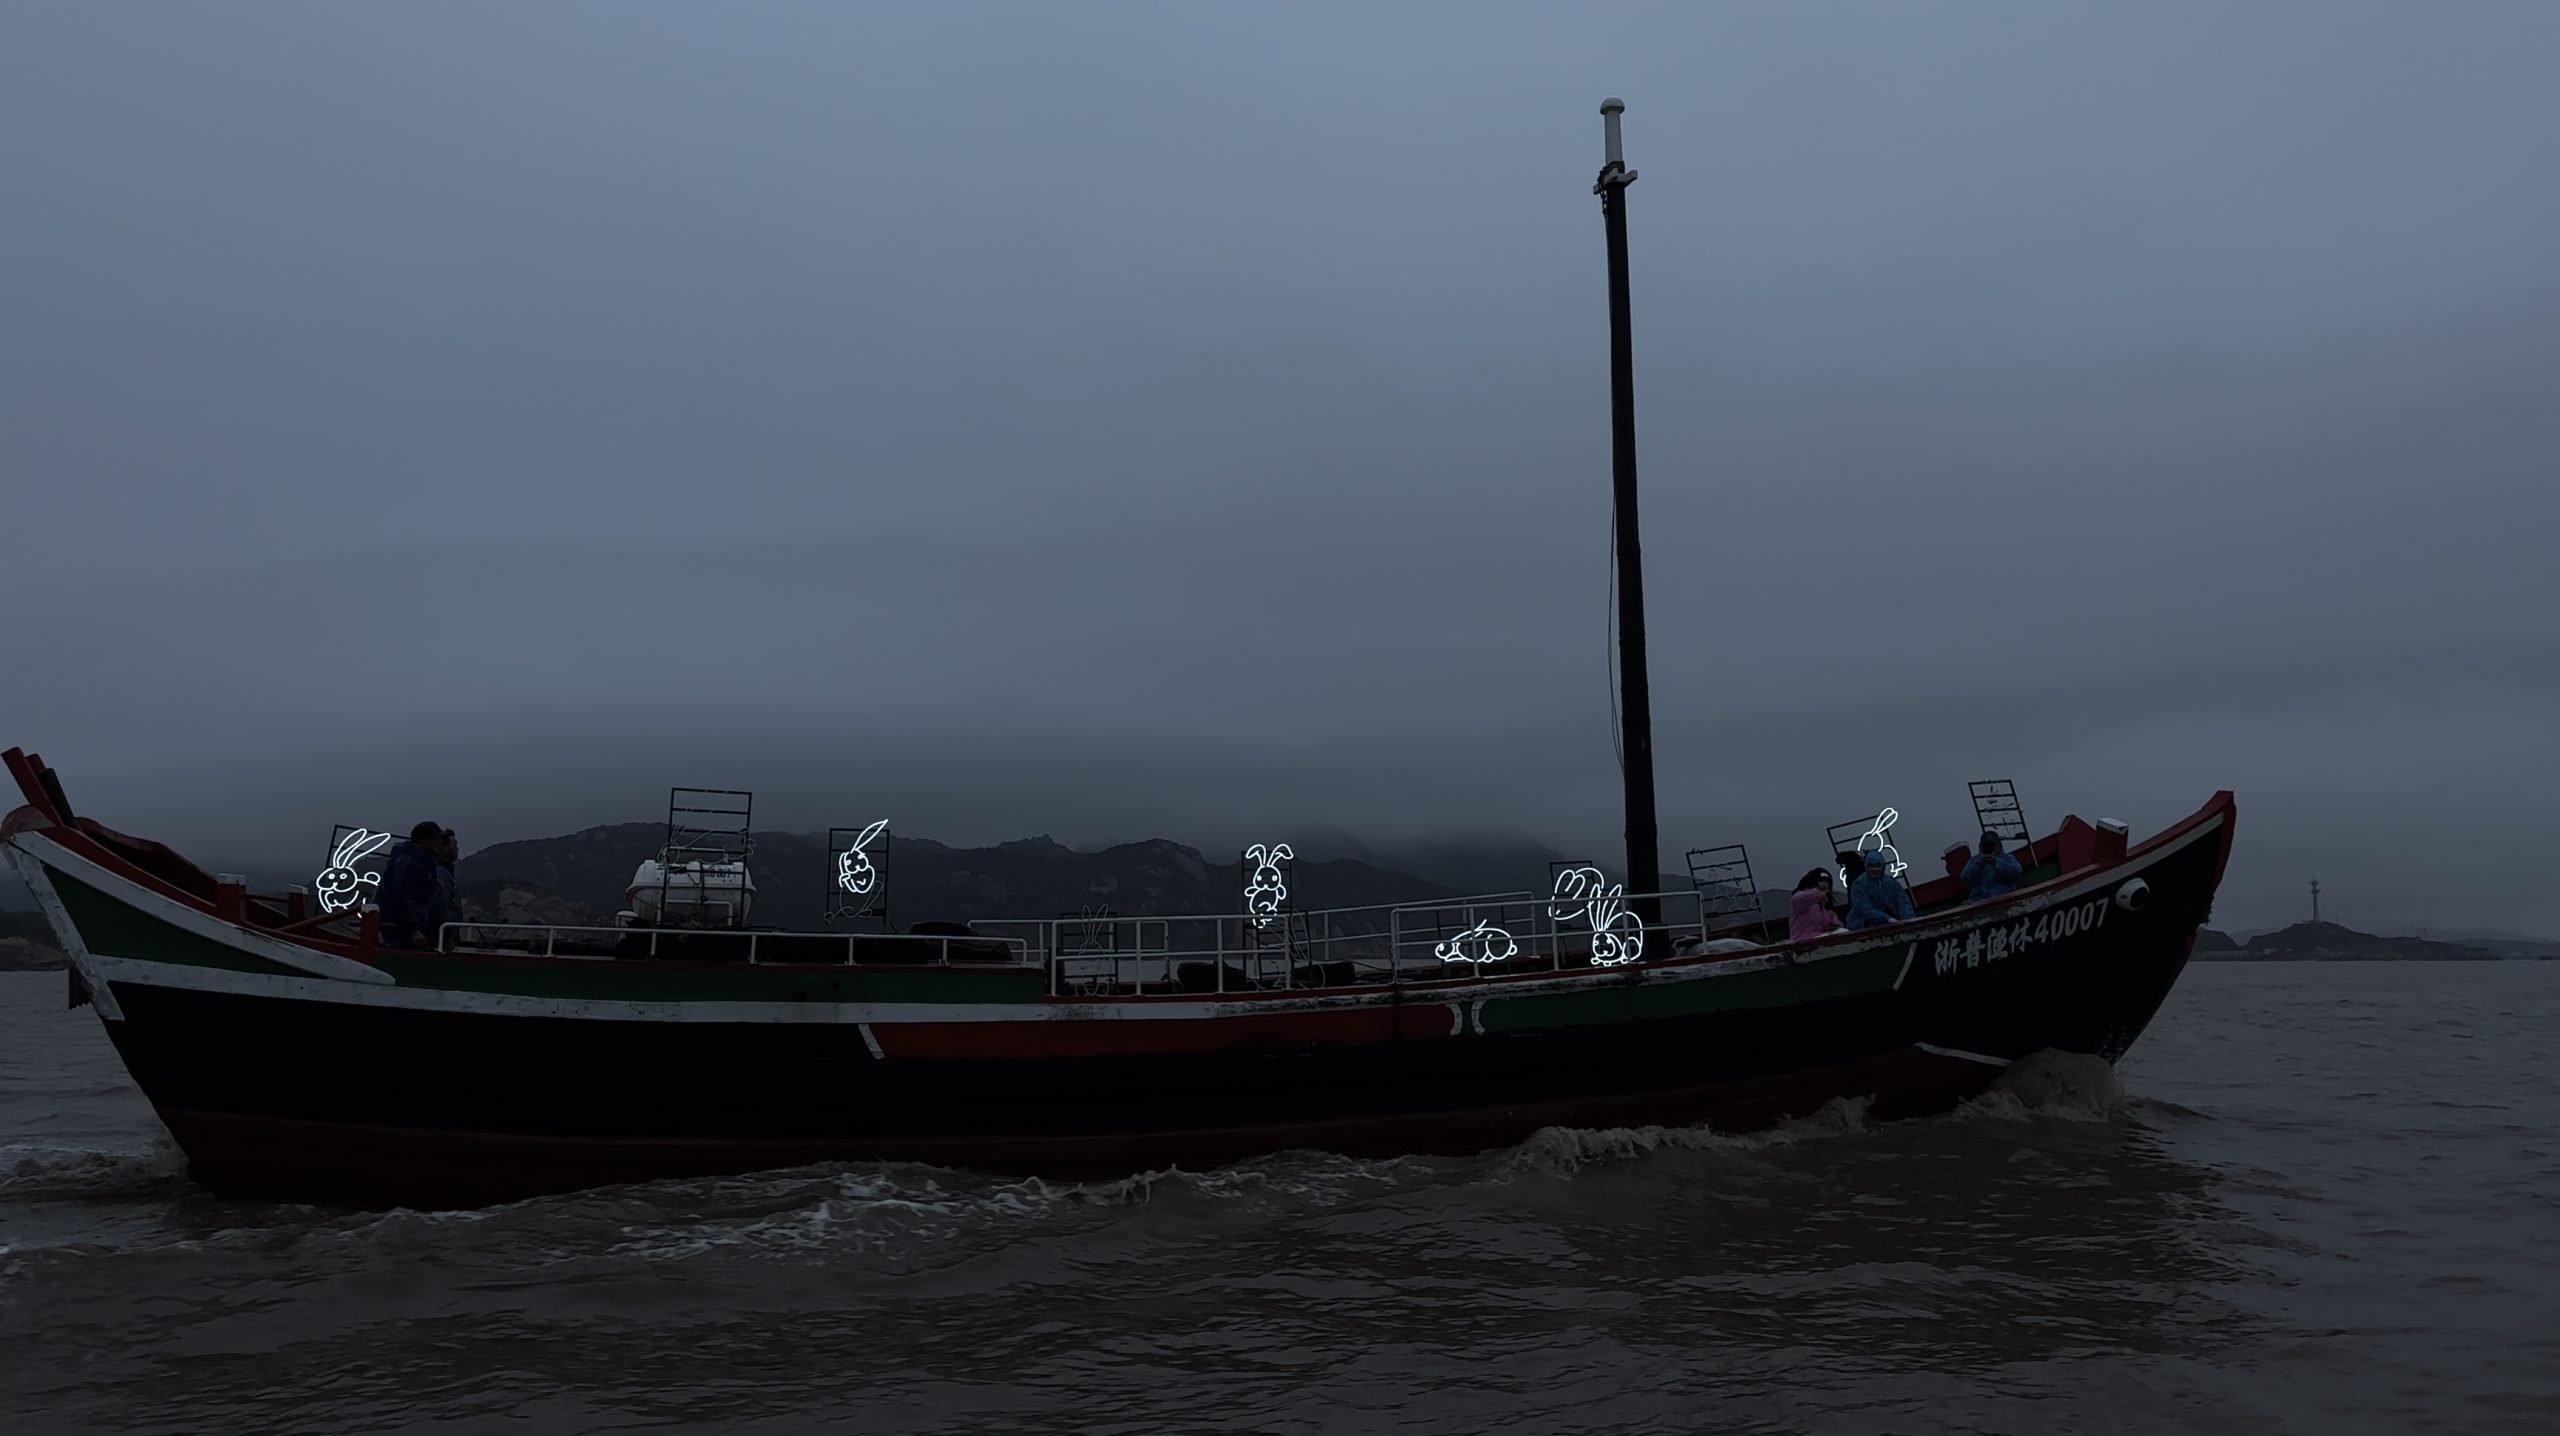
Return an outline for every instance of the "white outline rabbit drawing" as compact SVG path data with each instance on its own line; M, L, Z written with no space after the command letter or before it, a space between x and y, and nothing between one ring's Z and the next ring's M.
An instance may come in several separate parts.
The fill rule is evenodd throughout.
M1591 959L1594 966L1615 966L1639 961L1644 947L1642 920L1625 907L1623 885L1606 885L1605 875L1595 868L1577 867L1559 871L1549 913L1558 926L1578 920L1587 921L1593 932Z
M357 871L354 865L384 848L393 840L390 832L376 833L359 826L342 839L330 863L315 877L315 893L324 912L338 912L356 907L363 898L362 888L379 886L379 874Z
M1642 958L1644 941L1641 919L1625 907L1623 886L1614 886L1606 892L1595 896L1590 904L1593 933L1591 960L1594 966L1612 966L1632 963Z
M1861 852L1868 851L1866 840L1873 839L1885 858L1888 876L1898 877L1908 866L1899 859L1898 849L1891 843L1888 834L1898 820L1898 812L1889 805L1880 810L1869 830L1861 839Z
M1256 844L1243 851L1243 859L1256 865L1244 889L1247 913L1253 917L1256 928L1268 928L1288 895L1284 874L1277 864L1294 859L1294 853L1286 842L1267 846Z
M1486 963L1502 961L1516 955L1519 951L1517 943L1508 931L1492 926L1488 920L1479 920L1475 925L1434 946L1435 956L1445 963Z
M857 897L868 896L876 886L878 874L865 848L885 830L886 822L884 818L869 825L858 834L850 847L837 855L837 883L842 890Z
M1559 925L1587 918L1590 914L1591 900L1606 889L1605 875L1595 867L1575 867L1562 870L1557 874L1549 912L1551 920Z

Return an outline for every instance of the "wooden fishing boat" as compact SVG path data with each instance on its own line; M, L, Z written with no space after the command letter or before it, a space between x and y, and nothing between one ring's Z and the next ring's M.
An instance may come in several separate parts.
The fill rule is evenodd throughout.
M1296 1148L1359 1154L1472 1152L1519 1141L1544 1127L1697 1124L1744 1131L1856 1099L1881 1119L1940 1111L1986 1087L2009 1061L2048 1048L2120 1058L2186 964L2231 850L2235 810L2230 792L2135 846L2118 825L2070 819L2032 846L2040 859L2015 894L1968 906L1950 877L1915 886L1919 920L1797 944L1697 952L1704 924L1626 929L1550 894L1440 900L1369 914L1292 914L1272 939L1266 913L1155 919L1168 934L1193 921L1216 938L1094 955L1088 923L977 924L967 935L900 935L898 951L848 933L742 934L751 949L728 958L570 955L562 938L428 952L384 948L365 914L320 915L203 872L172 850L74 814L57 774L13 748L6 762L26 801L0 824L0 840L69 952L75 980L201 1182L223 1193L416 1205L474 1204L606 1183L841 1161L916 1161L998 1172L1082 1176L1210 1165Z
M1720 923L1722 882L1632 896L1588 865L1568 868L1549 891L1304 914L1285 905L1277 849L1254 850L1235 913L916 926L900 934L658 928L672 914L745 913L753 904L742 853L712 855L673 840L631 890L633 923L602 931L453 924L430 951L385 946L354 871L335 861L309 891L267 897L75 811L52 769L12 748L7 765L25 800L0 826L0 840L70 954L74 982L202 1182L225 1193L428 1205L473 1204L607 1183L843 1161L909 1161L1068 1177L1208 1165L1297 1148L1360 1154L1466 1153L1516 1142L1542 1128L1677 1124L1751 1129L1857 1099L1881 1119L1940 1111L1986 1087L2009 1061L2049 1048L2120 1058L2181 973L2231 854L2235 807L2228 791L2136 846L2121 824L2070 819L2026 845L2034 860L2014 894L1967 905L1951 876L1913 887L1917 919L1795 944L1762 944L1757 909ZM1628 315L1625 167L1613 99L1598 182L1608 244L1620 728L1629 881L1658 875ZM873 824L832 854L845 891L871 901Z

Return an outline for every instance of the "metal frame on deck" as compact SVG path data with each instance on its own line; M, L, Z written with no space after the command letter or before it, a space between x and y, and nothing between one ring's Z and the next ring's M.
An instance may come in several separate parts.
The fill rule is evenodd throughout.
M1968 788L1981 831L1990 831L2021 849L2021 866L2031 869L2035 864L2033 837L2013 782L2007 779L1970 781Z
M1740 843L1689 850L1686 855L1693 890L1699 894L1703 920L1712 932L1720 920L1747 914L1748 922L1724 922L1724 927L1766 927L1776 920L1761 911L1759 892L1746 845Z
M695 897L690 906L698 915L716 907L725 911L725 926L742 925L753 878L748 866L753 851L751 790L670 787L664 844L659 855L659 922L665 924L673 878L679 861L691 867ZM707 880L706 868L731 863L739 865L740 881L729 889L735 896L724 901L711 896L721 887Z

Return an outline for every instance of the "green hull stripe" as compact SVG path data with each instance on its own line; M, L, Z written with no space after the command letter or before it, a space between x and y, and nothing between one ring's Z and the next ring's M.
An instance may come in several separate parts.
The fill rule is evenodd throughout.
M243 972L300 975L295 970L179 928L47 866L46 877L76 929L85 948L95 954Z
M577 1000L972 1004L1039 1003L1046 995L1046 974L1032 970L971 971L944 969L790 969L743 965L714 969L657 968L609 959L566 961L488 960L466 955L434 957L382 951L377 965L402 986ZM240 972L310 976L176 926L48 866L45 873L88 950L100 955Z
M1788 1006L1827 999L1889 992L1902 968L1906 947L1899 945L1869 953L1698 980L1634 983L1566 993L1486 999L1480 1017L1487 1033L1601 1024Z

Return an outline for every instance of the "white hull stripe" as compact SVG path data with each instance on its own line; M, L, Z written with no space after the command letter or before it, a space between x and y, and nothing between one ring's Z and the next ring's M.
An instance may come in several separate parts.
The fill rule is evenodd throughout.
M141 885L107 871L39 833L20 833L8 841L26 847L29 854L142 913L189 933L259 959L326 978L354 983L392 985L396 980L374 966L319 951L222 920L161 896ZM40 873L30 876L30 886L39 886Z
M1939 1056L1997 1067L2008 1067L2008 1059L1964 1050L1945 1047L1923 1042L1915 1044L1920 1050Z

